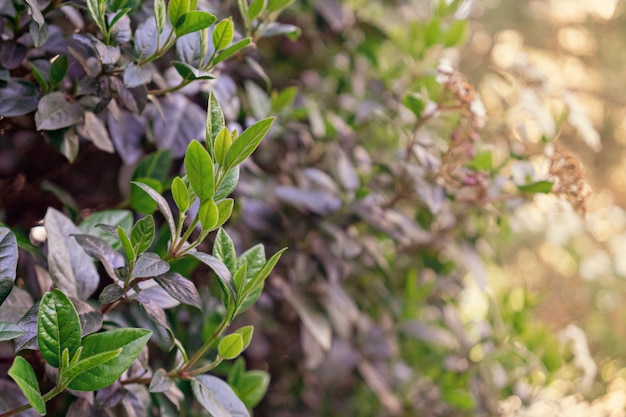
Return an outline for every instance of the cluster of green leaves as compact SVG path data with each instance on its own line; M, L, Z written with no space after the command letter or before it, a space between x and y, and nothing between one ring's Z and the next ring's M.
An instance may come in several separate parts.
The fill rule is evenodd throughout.
M229 334L224 334L236 316L251 306L260 296L266 279L280 258L283 249L266 260L264 246L259 244L238 256L231 238L221 226L231 217L235 200L229 197L237 185L240 165L254 152L272 125L273 118L261 119L239 134L226 128L222 109L212 93L209 97L205 142L191 141L184 158L185 175L171 179L171 195L177 209L177 217L162 193L149 185L142 175L155 174L144 163L134 185L151 200L164 218L164 226L159 230L153 214L149 213L134 222L131 211L119 210L98 212L82 222L78 228L60 212L50 208L45 218L48 251L47 260L50 283L55 289L44 294L41 301L15 322L5 321L0 310L0 340L15 340L16 351L37 348L45 361L58 371L55 386L42 396L33 367L21 356L16 356L9 374L21 389L29 404L6 411L2 416L13 415L32 407L42 415L46 412L45 403L66 390L95 391L111 386L131 367L154 332L157 344L166 352L174 350L178 359L167 369L144 363L144 376L126 376L125 384L148 385L149 392L163 395L159 404L166 402L179 410L183 399L177 384L190 381L195 398L211 415L248 415L248 409L260 401L268 387L269 375L260 371L246 371L241 358L231 366L227 382L206 373L226 361L236 360L252 341L253 326L244 326ZM186 332L174 332L168 322L163 296L201 311L205 305L194 282L175 270L172 265L204 263L214 272L219 284L222 307L209 312L219 321L198 347L196 339ZM12 304L22 291L14 287L18 259L17 238L6 228L0 228L0 303ZM144 310L137 317L148 317L142 324L153 330L120 325L102 332L103 322L124 307L132 310L136 304ZM91 258L100 262L110 282L98 295L100 310L95 310L86 302L100 284L100 278ZM216 230L212 254L201 250L201 244ZM150 211L149 207L139 199L139 205ZM159 236L167 242L163 245L157 241ZM152 284L161 287L160 296ZM214 352L212 360L207 359L209 351ZM125 321L132 321L132 313Z

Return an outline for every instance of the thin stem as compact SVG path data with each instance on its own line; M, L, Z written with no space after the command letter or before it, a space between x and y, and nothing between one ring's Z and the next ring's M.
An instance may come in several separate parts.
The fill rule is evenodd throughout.
M7 417L15 415L31 408L32 408L32 404L25 404L12 410L10 410L0 415L0 417ZM57 385L51 390L42 397L45 403L59 394L64 391L64 387Z
M209 349L215 340L217 340L226 329L230 323L229 324L228 315L225 315L224 318L218 327L211 336L195 354L191 358L187 364L177 372L180 376L181 373L188 375L189 369L193 367L206 353Z
M223 360L222 358L218 356L215 361L212 362L204 366L195 369L186 373L185 375L189 377L191 377L196 376L211 370L218 366Z

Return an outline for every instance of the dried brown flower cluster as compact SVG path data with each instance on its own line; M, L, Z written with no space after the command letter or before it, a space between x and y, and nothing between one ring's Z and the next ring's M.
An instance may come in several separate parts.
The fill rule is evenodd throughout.
M591 192L590 186L586 180L583 169L579 161L559 142L555 140L553 153L550 158L550 164L549 173L555 183L552 190L554 194L564 198L571 203L575 210L583 214L586 212L586 205Z
M461 117L455 129L451 132L449 146L442 158L439 174L444 186L449 190L456 190L459 199L468 202L483 202L487 196L487 176L483 173L477 172L466 168L465 164L475 157L476 145L480 137L478 131L484 126L486 114L484 106L479 95L463 75L446 64L441 64L438 69L438 75L437 80L442 84L442 97L440 110L455 110Z

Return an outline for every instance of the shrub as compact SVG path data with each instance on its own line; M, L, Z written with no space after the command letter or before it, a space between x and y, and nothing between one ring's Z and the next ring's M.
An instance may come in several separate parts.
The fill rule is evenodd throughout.
M249 364L272 372L272 390L256 411L262 415L417 415L496 415L499 400L513 393L528 400L529 387L548 383L559 375L577 375L569 349L542 326L531 325L532 295L519 288L509 294L491 293L488 275L504 279L492 247L510 239L509 213L537 195L569 190L559 166L544 175L531 169L557 139L549 134L532 147L509 142L510 127L503 117L488 121L480 94L456 67L459 49L468 34L467 3L459 0L388 4L384 1L302 2L289 9L290 0L238 1L236 6L214 2L94 0L69 5L53 0L41 9L34 1L4 3L1 10L3 42L0 52L0 105L4 134L13 139L8 152L21 153L17 138L33 138L43 145L38 133L73 164L55 163L68 173L40 183L57 198L43 216L47 241L36 247L19 227L28 222L18 203L5 204L8 227L2 230L0 333L15 349L4 391L12 393L0 407L13 410L27 400L36 411L71 415L85 413L177 415L188 409L190 414L244 415L264 397L270 380L266 371L247 369L241 354L251 342L253 323L258 331L245 356ZM94 150L102 173L115 169L103 163L103 152L115 153L116 183L133 183L91 202L74 201L81 188L74 181ZM261 292L285 245L289 246L262 296ZM267 134L253 161L247 159ZM285 34L293 41L264 39ZM275 253L269 260L260 241ZM217 279L207 282L207 267ZM76 391L96 391L94 398ZM170 175L181 167L187 175ZM36 244L39 227L30 234ZM212 236L212 251L204 240ZM191 139L205 137L206 145Z

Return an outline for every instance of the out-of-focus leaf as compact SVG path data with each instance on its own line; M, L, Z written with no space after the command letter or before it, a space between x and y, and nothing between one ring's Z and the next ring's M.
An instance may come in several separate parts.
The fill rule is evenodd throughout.
M83 110L79 103L69 100L62 92L54 92L42 97L38 105L38 109L35 115L35 121L37 126L37 130L54 130L74 125L80 122L83 116Z
M15 80L11 79L6 85L0 88L0 116L7 117L13 117L27 114L37 109L39 101L39 96L37 88L31 83L25 80Z
M114 248L119 248L119 241L109 233L98 226L101 225L107 225L116 227L119 225L125 230L130 230L132 226L133 218L132 212L128 210L103 210L95 213L84 219L78 226L80 233L87 234L101 238Z
M340 198L324 191L312 190L304 190L296 187L288 186L279 186L275 188L275 194L278 199L284 202L302 209L308 210L319 215L324 215L340 210L342 202Z
M116 116L112 111L107 112L107 124L110 136L117 150L118 154L123 160L126 165L133 165L140 159L143 154L143 148L141 142L146 130L146 124L144 119L124 109L119 109Z
M38 25L36 22L32 21L29 24L29 34L34 47L38 48L44 45L48 39L49 35L48 25L46 24Z
M0 342L3 341L12 340L24 334L25 332L21 327L16 324L0 321Z
M168 390L173 384L173 380L169 377L167 373L164 369L160 368L154 374L150 382L149 389L150 392L162 392Z
M192 388L195 396L202 405L213 416L218 417L250 417L246 407L233 391L231 387L225 382L218 378L211 375L200 375L192 379Z
M99 281L99 275L91 259L82 249L76 240L70 235L80 234L79 229L66 217L54 208L49 208L44 219L48 240L48 262L50 274L55 285L69 295L83 300L88 298L97 288Z
M33 20L41 27L45 22L44 18L39 8L39 6L37 0L25 0L30 10L31 15Z
M274 22L271 22L267 27L262 33L261 37L269 37L283 35L287 36L290 40L295 41L299 38L302 32L300 28L294 25Z
M0 44L0 63L7 69L11 70L15 69L20 66L23 61L26 57L27 49L23 44L9 40L4 40L2 44Z
M127 87L131 88L136 87L147 84L152 80L152 73L151 69L147 66L140 66L133 62L128 65L125 70L123 77L124 83Z
M17 240L14 234L7 227L0 227L0 304L2 304L8 296L11 291L16 275L17 264L18 260L18 251Z
M97 148L106 152L113 153L115 149L108 132L103 122L93 113L87 110L84 115L84 123L81 129L79 127L79 133L83 136L91 140Z
M553 186L553 182L547 181L539 181L533 183L522 185L518 185L518 189L523 192L528 193L535 194L542 193L546 194L551 192Z
M159 148L171 149L173 158L179 158L183 156L188 146L192 139L203 137L205 128L205 112L196 104L189 101L183 94L171 94L160 101L160 103L165 119L164 121L158 111L154 110L151 113L152 127L154 134L155 142Z

